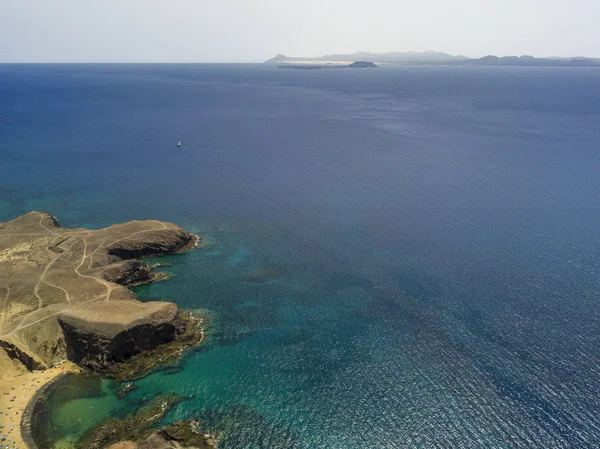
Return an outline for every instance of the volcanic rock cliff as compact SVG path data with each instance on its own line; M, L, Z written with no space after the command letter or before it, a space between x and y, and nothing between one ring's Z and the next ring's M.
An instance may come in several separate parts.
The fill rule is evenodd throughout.
M182 251L194 245L196 238L175 225L152 220L130 222L96 230L62 228L55 218L44 212L32 212L0 225L0 345L11 358L16 358L30 369L43 368L65 358L87 367L99 369L175 339L181 330L177 307L173 304L164 302L141 303L126 286L152 280L151 269L145 264L135 258L161 255Z

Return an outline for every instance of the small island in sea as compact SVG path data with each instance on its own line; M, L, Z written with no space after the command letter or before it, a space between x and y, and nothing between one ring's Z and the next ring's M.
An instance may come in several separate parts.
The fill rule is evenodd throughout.
M368 61L356 61L350 64L334 64L330 63L326 64L285 64L278 66L279 68L292 69L303 69L307 70L314 69L333 69L356 68L375 68L378 66L372 62Z
M154 274L151 267L137 258L177 253L198 246L200 238L185 231L176 225L153 220L134 221L96 230L62 228L54 217L45 212L32 212L5 223L0 223L0 295L2 302L0 321L0 388L4 393L0 398L0 409L11 447L37 447L33 432L38 412L37 401L42 391L68 372L91 372L122 381L135 380L161 365L177 362L186 348L202 343L204 339L203 318L193 313L179 310L175 304L167 302L140 302L128 287L163 279L164 274ZM171 447L169 441L178 440L182 446L207 448L215 446L211 436L192 431L198 423L182 422L160 431L149 426L157 420L145 418L163 415L178 398L158 398L134 416L120 424L113 420L99 427L81 447L104 448L123 440L135 439L129 447L151 447L156 449Z
M308 68L329 68L329 66L348 66L353 61L370 61L375 64L396 65L441 65L464 66L546 66L569 67L600 67L600 58L592 58L579 56L573 57L535 57L530 55L514 56L501 56L489 55L479 58L471 58L461 55L454 55L429 50L422 52L411 51L407 52L390 52L384 53L358 52L350 54L333 54L316 57L289 57L282 54L278 54L264 63L269 64L279 64L279 67L292 68L300 68L304 65Z

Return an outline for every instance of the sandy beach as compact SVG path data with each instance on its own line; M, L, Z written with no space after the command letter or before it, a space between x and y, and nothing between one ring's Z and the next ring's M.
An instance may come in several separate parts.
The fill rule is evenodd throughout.
M66 361L44 371L36 371L30 372L13 364L10 360L0 357L2 362L0 366L0 432L1 448L18 449L23 449L27 447L23 442L20 425L23 412L29 402L40 388L60 375L69 372L76 372L80 369L71 362Z

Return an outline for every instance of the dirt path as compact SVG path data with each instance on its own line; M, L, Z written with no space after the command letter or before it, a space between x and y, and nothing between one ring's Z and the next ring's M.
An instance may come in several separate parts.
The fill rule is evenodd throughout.
M45 215L40 213L40 216L39 225L46 230L51 234L56 234L57 232L46 227L43 223L44 218L46 218L46 216Z

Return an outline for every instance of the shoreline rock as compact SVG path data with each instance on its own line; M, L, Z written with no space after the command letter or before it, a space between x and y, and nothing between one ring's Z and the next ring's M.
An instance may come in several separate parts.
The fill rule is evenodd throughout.
M179 362L186 350L199 345L205 341L206 317L195 317L191 311L180 311L175 319L176 331L175 338L171 341L160 345L152 349L143 351L125 360L110 364L100 371L103 376L113 378L119 382L128 382L142 378L156 370L170 367Z
M153 274L149 266L136 258L182 252L197 245L198 238L173 224L150 220L124 223L98 230L66 229L61 227L55 217L43 212L32 212L0 225L0 296L4 297L5 306L0 320L0 345L12 356L30 368L45 368L65 358L84 364L105 350L106 361L119 360L173 340L176 332L174 322L178 307L165 303L141 303L127 287L166 278L166 274ZM125 350L125 346L134 341L132 348ZM86 360L82 353L92 351Z
M122 419L110 418L96 428L92 433L80 446L86 449L168 449L185 448L212 449L216 448L216 439L211 435L200 432L200 423L194 420L182 421L160 429L154 429L153 425L161 419L171 407L182 401L182 397L175 395L166 395L154 399L144 406L134 415Z
M85 308L68 311L60 315L58 319L64 334L67 351L67 359L83 367L95 370L101 370L114 363L118 363L144 351L154 349L160 345L174 341L177 333L177 307L174 303L158 302L141 303L137 301L112 301L91 303ZM117 309L120 315L112 316Z
M88 369L122 380L142 377L164 363L176 363L186 348L204 341L203 319L193 317L191 313L179 311L175 304L166 302L141 303L128 287L167 278L167 273L153 274L148 266L136 258L179 253L198 246L200 239L173 224L152 220L130 222L96 230L62 228L55 217L43 212L32 212L0 224L0 299L5 304L0 314L0 350L3 362L30 370L37 369L44 370L66 359ZM38 392L26 407L30 415L43 392L47 392L51 384L35 385ZM29 416L24 413L21 421L23 434L30 435ZM31 446L35 440L29 437L27 445Z

